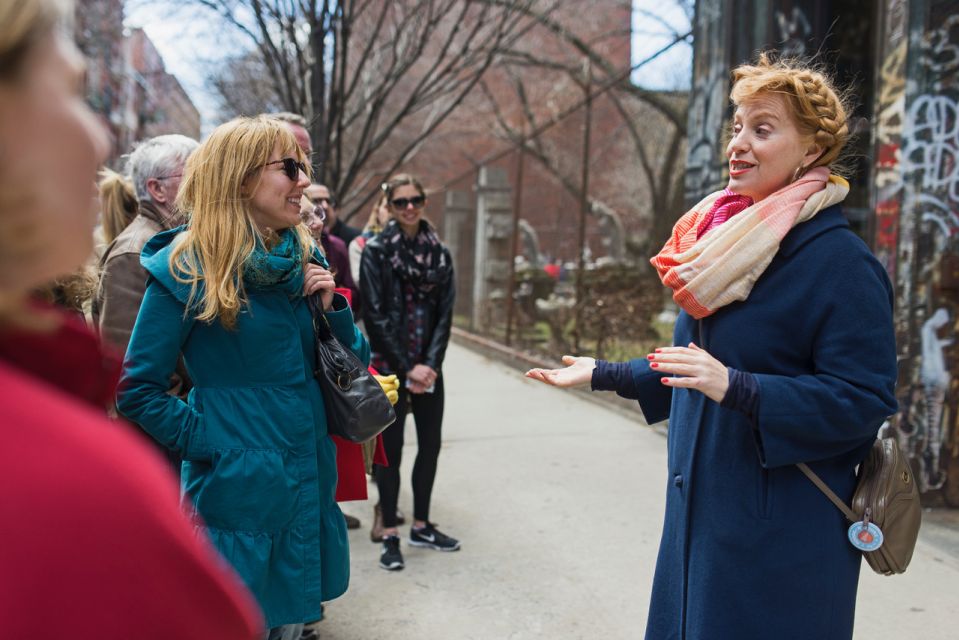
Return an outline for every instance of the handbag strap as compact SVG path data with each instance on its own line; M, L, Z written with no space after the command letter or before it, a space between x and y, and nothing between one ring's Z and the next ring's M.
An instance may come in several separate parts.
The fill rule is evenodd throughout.
M850 522L856 522L860 519L826 484L823 480L804 463L797 463L796 465L817 488L839 508Z
M327 341L333 336L331 327L322 310L322 302L321 304L319 293L315 293L305 297L307 305L313 319L314 330L318 339L322 341Z

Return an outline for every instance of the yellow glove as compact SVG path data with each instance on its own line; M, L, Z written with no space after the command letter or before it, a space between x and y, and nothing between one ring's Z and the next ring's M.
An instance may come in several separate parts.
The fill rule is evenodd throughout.
M374 376L381 386L391 404L394 405L398 402L399 381L396 375L390 375L386 376L382 375L374 375Z

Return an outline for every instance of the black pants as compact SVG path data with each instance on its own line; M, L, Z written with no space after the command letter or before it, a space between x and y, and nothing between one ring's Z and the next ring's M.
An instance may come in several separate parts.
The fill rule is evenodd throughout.
M442 421L444 408L444 390L443 379L441 375L436 380L434 393L412 394L405 388L405 379L400 378L399 399L395 408L397 420L383 432L383 443L389 466L376 466L375 473L380 499L383 526L388 528L397 526L396 513L400 484L400 466L402 459L405 417L411 408L414 417L417 435L417 452L412 474L412 485L414 501L414 516L416 520L428 521L431 496L436 473L441 444Z

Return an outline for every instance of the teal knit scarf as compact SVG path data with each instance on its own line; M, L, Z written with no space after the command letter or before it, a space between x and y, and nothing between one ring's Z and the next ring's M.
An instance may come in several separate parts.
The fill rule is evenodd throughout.
M243 271L244 286L252 290L281 289L291 299L302 296L303 288L303 267L302 252L296 232L292 228L281 231L278 235L279 240L268 252L262 240L258 238L255 249L246 260Z

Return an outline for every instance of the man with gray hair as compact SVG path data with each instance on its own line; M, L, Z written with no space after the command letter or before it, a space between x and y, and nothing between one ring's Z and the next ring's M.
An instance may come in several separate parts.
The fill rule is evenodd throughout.
M198 145L197 141L182 135L162 135L139 143L129 156L128 167L134 186L138 203L138 214L106 249L100 262L100 280L93 303L93 318L103 340L124 354L146 289L147 273L140 263L140 253L147 241L157 233L179 226L184 221L174 206L186 160ZM182 393L183 379L173 381L172 393Z
M284 122L293 135L304 154L307 156L307 161L312 163L312 142L308 127L308 121L301 115L289 112L270 113L269 115L274 119Z

